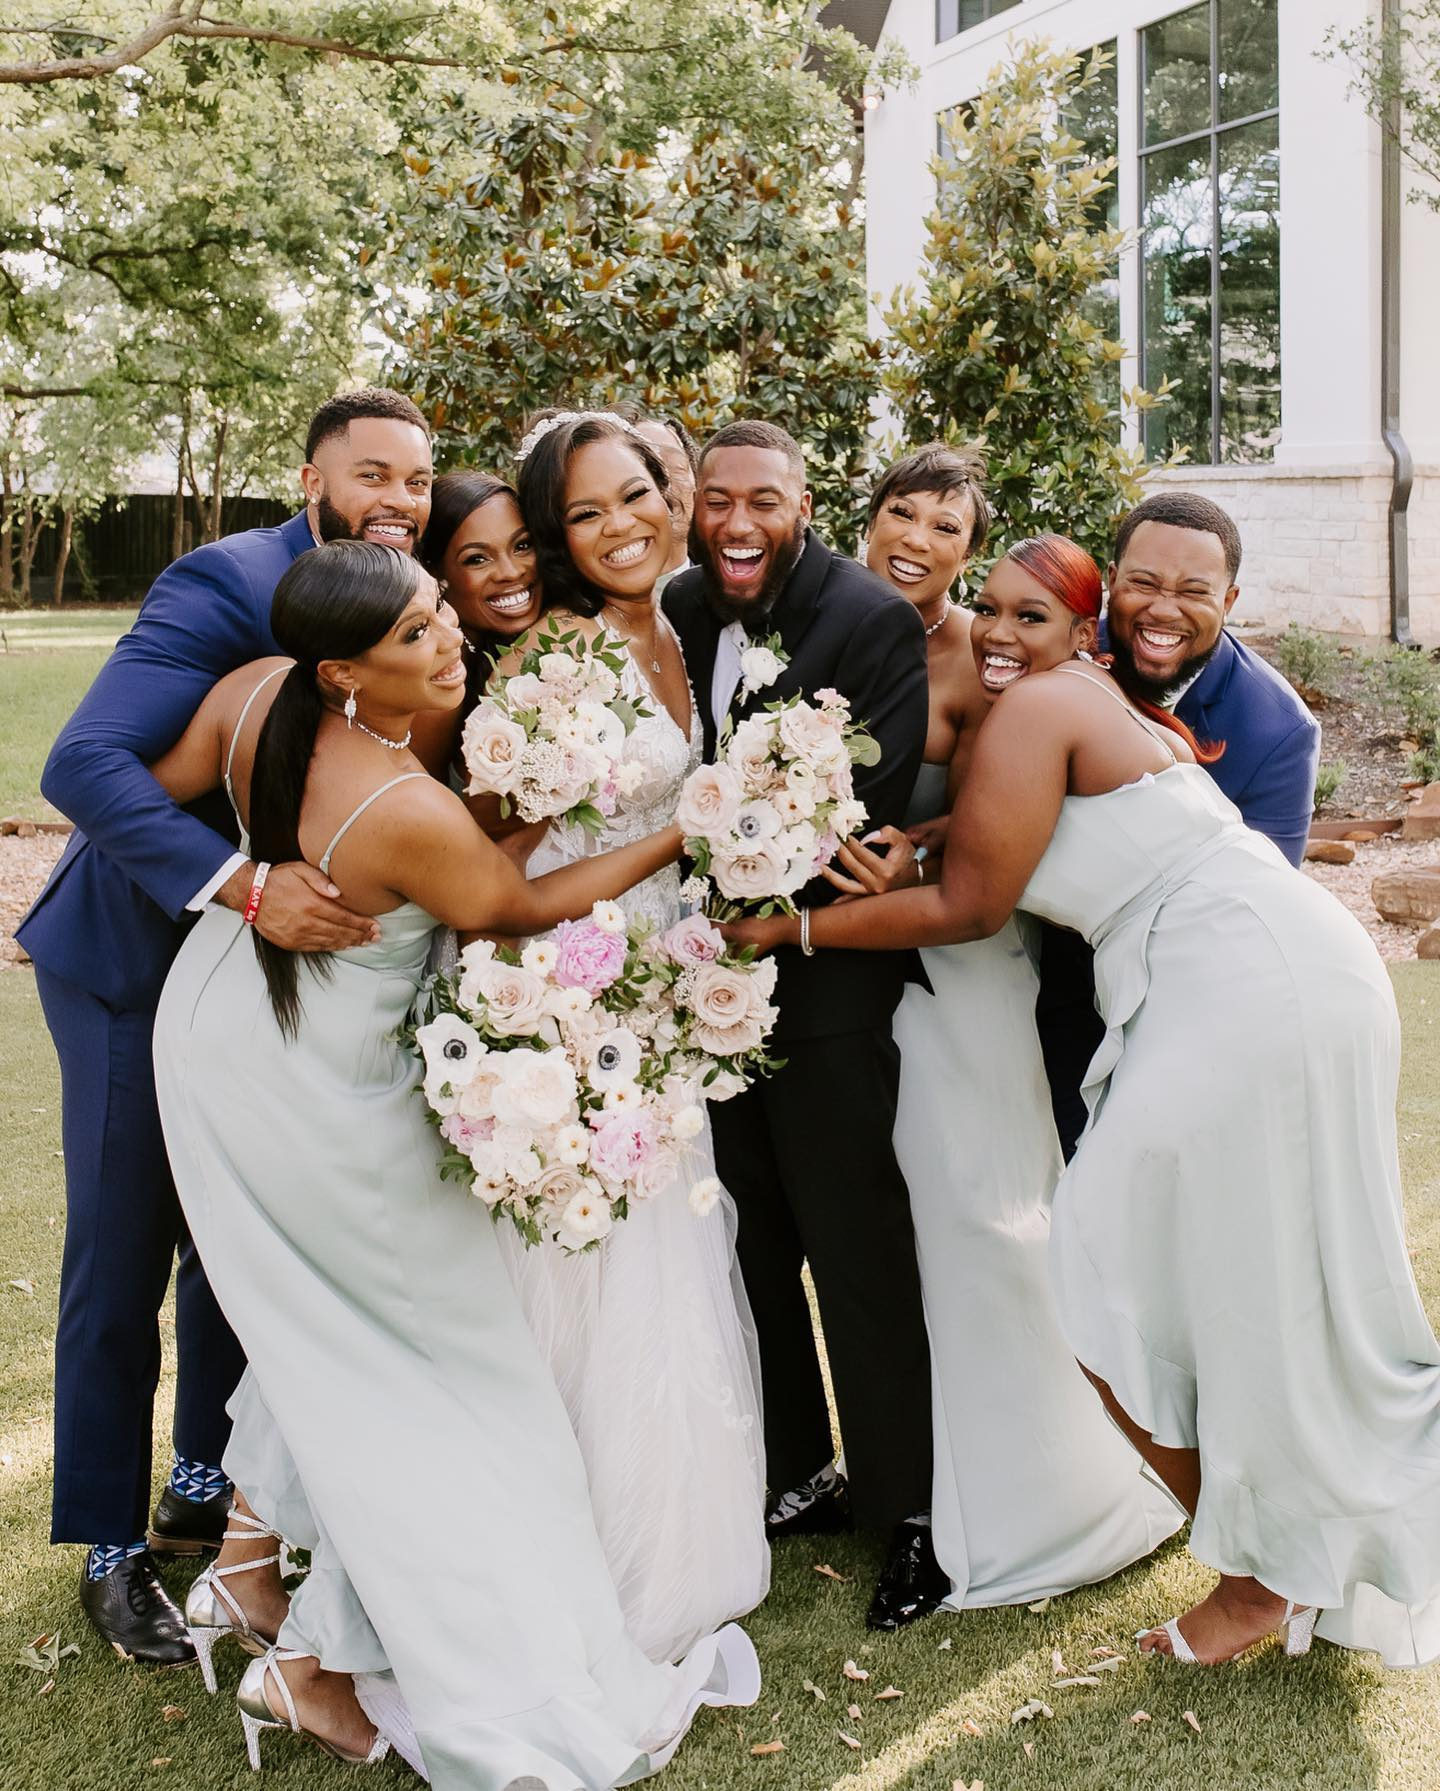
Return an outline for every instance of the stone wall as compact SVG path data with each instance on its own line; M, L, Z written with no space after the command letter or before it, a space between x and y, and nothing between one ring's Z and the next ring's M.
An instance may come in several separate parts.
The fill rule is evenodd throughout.
M1155 472L1149 482L1152 489L1175 487L1194 490L1212 499L1235 516L1245 548L1237 618L1278 629L1293 621L1305 626L1376 641L1387 637L1390 629L1387 520L1391 481L1388 463L1344 467L1200 466ZM1440 466L1420 467L1410 509L1412 627L1417 640L1440 646Z

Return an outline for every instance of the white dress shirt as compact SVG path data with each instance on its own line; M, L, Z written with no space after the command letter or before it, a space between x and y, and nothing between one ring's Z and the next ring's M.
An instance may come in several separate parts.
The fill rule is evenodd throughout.
M735 620L723 628L718 639L712 680L711 695L712 714L717 731L723 726L742 676L741 657L749 643L743 623Z

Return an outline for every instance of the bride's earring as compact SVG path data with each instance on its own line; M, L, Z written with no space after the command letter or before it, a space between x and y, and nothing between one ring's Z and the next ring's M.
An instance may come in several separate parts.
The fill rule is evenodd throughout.
M347 694L343 711L346 719L347 729L353 728L357 710L356 694L353 688Z

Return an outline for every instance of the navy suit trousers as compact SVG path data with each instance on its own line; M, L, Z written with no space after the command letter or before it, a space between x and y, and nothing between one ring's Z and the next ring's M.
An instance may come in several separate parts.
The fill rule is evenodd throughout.
M37 989L60 1062L67 1210L56 1349L55 1460L52 1542L124 1542L145 1534L151 1497L153 1401L161 1364L159 1317L178 1250L176 1298L177 1391L173 1437L178 1453L208 1463L219 1464L230 1433L225 1406L244 1368L242 1351L214 1299L185 1226L171 1177L155 1097L152 1051L154 1008L117 1008L37 967Z

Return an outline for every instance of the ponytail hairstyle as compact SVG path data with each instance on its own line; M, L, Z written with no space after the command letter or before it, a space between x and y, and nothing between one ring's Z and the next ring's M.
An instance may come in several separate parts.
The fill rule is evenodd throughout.
M581 575L571 556L565 530L565 488L569 461L577 449L597 441L618 438L633 452L662 496L668 497L669 475L656 449L623 418L608 412L543 412L538 413L521 445L517 486L521 509L535 545L538 569L547 606L560 607L585 618L599 616L608 594Z
M1101 611L1103 586L1099 570L1092 557L1070 539L1056 534L1047 534L1019 541L1003 556L1017 564L1076 615L1098 622ZM1171 712L1126 689L1123 693L1133 705L1155 723L1180 736L1190 748L1199 764L1210 765L1217 761L1225 750L1223 742L1202 745L1187 725Z
M255 860L280 863L302 859L297 826L320 721L326 710L317 675L321 660L355 658L380 642L402 615L416 590L416 562L393 547L346 540L332 542L303 553L281 577L272 602L271 629L281 650L294 659L265 718L256 745L250 783L249 846ZM301 1011L297 955L271 943L254 930L254 946L281 1034L292 1040L297 1034ZM329 954L303 954L318 974L329 975Z

